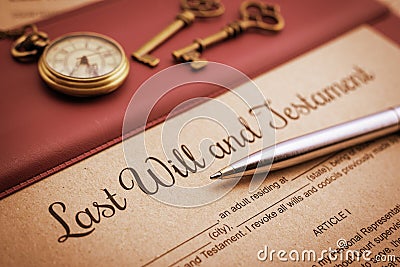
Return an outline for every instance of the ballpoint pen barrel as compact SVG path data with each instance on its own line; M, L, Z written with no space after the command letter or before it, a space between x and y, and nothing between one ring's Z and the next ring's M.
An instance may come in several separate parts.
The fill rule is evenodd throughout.
M271 170L275 170L298 164L309 160L315 158L359 144L364 142L378 138L394 132L399 131L400 113L400 106L396 109L391 109L347 122L340 124L296 138L278 144L275 149L274 160Z
M400 106L390 109L324 129L314 132L279 143L274 146L268 147L236 162L221 170L221 179L231 178L277 170L291 166L340 150L371 140L375 139L400 130Z

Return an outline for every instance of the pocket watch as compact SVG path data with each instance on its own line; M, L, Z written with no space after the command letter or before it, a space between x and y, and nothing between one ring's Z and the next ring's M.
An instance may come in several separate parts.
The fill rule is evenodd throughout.
M129 63L121 46L114 40L106 36L97 33L87 32L77 32L64 35L51 42L44 50L38 64L39 73L42 79L52 88L58 91L69 95L83 97L100 95L109 93L115 90L123 83L127 76L129 71Z

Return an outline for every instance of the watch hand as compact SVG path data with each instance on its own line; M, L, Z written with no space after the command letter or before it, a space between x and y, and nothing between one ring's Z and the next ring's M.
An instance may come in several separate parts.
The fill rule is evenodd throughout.
M89 62L87 58L87 56L82 56L81 58L80 56L80 61L76 63L76 64L73 70L71 71L70 76L72 76L75 72L76 71L78 70L81 65L86 65L90 66Z
M80 64L83 65L90 65L88 60L87 56L82 56L80 59Z
M87 56L83 56L82 58L81 56L80 64L85 65L86 65L86 71L89 76L92 77L98 76L98 70L97 72L98 67L96 63L92 64L90 64L88 59Z
M75 64L75 66L72 70L69 75L72 76L77 69L78 69L81 64L82 63L78 62Z
M86 57L90 57L95 55L108 53L112 53L115 51L111 50L108 50L100 52L95 52L91 54L84 56ZM83 57L78 57L80 58L75 58L78 60L79 60Z
M89 74L92 78L93 77L99 76L98 71L98 65L95 63L91 65L88 65Z

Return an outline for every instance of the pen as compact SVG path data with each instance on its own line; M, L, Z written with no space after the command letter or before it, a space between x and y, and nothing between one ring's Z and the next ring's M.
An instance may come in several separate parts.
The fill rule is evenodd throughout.
M224 168L209 177L212 179L219 179L238 178L242 176L263 173L289 167L330 153L336 151L380 137L400 130L400 106L396 106L383 111L333 126L317 131L287 140L261 150Z

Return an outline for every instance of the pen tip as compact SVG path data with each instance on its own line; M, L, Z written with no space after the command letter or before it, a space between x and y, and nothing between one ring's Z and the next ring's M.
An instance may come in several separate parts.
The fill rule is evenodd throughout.
M221 177L222 175L222 173L220 172L218 172L210 176L210 179L217 179Z

